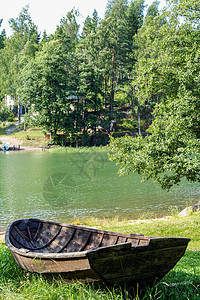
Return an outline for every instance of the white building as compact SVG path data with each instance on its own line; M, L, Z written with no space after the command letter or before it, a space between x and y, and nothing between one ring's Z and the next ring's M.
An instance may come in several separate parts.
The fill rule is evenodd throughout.
M7 107L10 107L12 111L13 107L14 109L15 104L15 100L10 97L12 96L6 95L4 99L5 103L6 108Z

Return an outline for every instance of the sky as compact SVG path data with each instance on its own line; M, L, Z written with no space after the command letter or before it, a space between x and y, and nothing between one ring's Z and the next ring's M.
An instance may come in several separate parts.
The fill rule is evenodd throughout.
M0 19L3 19L2 25L0 30L5 29L7 36L11 35L12 31L10 29L8 22L9 19L12 18L16 19L24 6L29 5L29 13L31 17L34 24L38 26L38 31L42 34L46 29L47 35L51 34L55 32L56 28L60 23L61 18L65 17L68 11L72 10L74 6L79 11L81 15L78 20L78 24L83 23L87 16L92 16L94 9L96 9L100 18L103 18L107 2L107 0L58 0L54 1L48 0L5 0L7 1L0 0ZM146 0L145 3L150 6L153 1L154 0ZM164 0L160 0L160 7L163 7Z

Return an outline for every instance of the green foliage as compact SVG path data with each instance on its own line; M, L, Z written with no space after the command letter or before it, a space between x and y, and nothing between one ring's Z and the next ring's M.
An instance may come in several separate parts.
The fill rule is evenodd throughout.
M127 173L133 171L143 175L143 181L151 178L160 184L162 188L169 189L175 184L179 183L181 179L185 177L189 181L200 181L200 147L199 143L200 133L200 118L199 114L200 110L200 90L199 79L200 70L198 62L200 41L199 36L199 27L195 25L199 22L198 15L196 18L189 16L189 9L198 2L191 1L189 6L183 1L178 2L172 1L174 5L168 13L154 18L150 15L143 27L141 28L139 36L142 40L146 39L146 43L140 46L143 51L139 56L138 63L138 75L135 82L139 87L140 99L151 98L154 94L159 99L154 111L155 118L148 130L150 135L144 139L140 136L134 139L127 137L117 140L112 139L110 148L113 153L110 158L114 160L120 165L120 174Z
M11 112L8 108L4 107L0 112L0 121L3 122L7 121L9 122L13 122L15 117L13 112Z
M98 14L96 10L94 10L93 15L93 17L91 18L88 16L85 21L84 24L83 28L82 35L81 34L82 38L83 38L87 36L96 30L97 26L98 26L99 20Z
M136 33L142 22L143 12L144 6L142 1L135 1L130 4L125 0L121 0L117 1L110 1L107 6L105 17L100 23L96 30L95 34L96 38L95 42L97 54L95 54L97 59L95 64L101 72L101 74L103 81L103 95L105 108L109 107L110 120L112 112L115 108L115 95L121 85L130 84L130 73L135 62L135 59L133 51L134 47L133 41L133 37Z
M0 99L9 94L18 103L24 106L34 105L35 110L40 116L33 117L29 114L25 118L27 124L36 123L55 133L60 129L73 137L83 131L87 136L87 130L91 130L95 136L98 125L105 121L109 130L109 123L118 113L118 109L129 105L133 113L135 105L135 99L130 79L135 60L133 37L141 26L143 21L144 0L135 0L130 3L126 0L117 0L109 3L104 20L100 20L95 9L92 16L86 18L81 36L79 36L79 26L77 22L79 12L74 8L62 19L54 34L47 36L45 32L40 42L36 26L34 25L28 12L28 6L22 9L18 17L9 21L13 34L4 41L4 48L0 50ZM66 73L66 82L58 74L55 80L55 65L50 56L48 60L49 68L42 80L45 71L40 74L39 59L43 65L42 60L48 45L56 41L62 45L63 53L57 55L65 56L63 63L63 69ZM50 104L50 97L56 99L58 90L62 91L65 84L65 95L58 96L63 99L57 107L52 107L45 113L42 106L46 97L45 104L47 109L47 97ZM57 87L57 91L50 86L47 77L54 77L53 85ZM117 97L123 89L123 101ZM64 100L67 104L64 109ZM37 94L33 90L38 90ZM47 67L43 66L46 71ZM115 102L115 94L117 95Z
M63 126L70 118L70 103L68 99L68 87L70 80L66 66L69 62L62 46L57 40L53 40L44 44L42 50L36 54L36 57L27 64L23 70L21 76L21 86L18 90L18 94L20 98L24 103L28 103L29 100L34 106L34 110L39 113L40 117L36 120L49 131L53 134L56 134L58 130L63 128Z
M28 12L28 7L24 7L20 13L18 18L15 19L11 18L9 22L13 32L12 36L4 40L4 45L3 49L0 49L0 97L4 97L6 94L12 96L16 101L16 91L20 84L19 79L20 72L24 65L34 56L38 46L39 40L39 36L37 32L37 28L32 21L30 16Z
M159 9L158 7L160 2L157 0L155 0L148 8L147 13L145 18L148 18L150 16L154 17L154 18L158 16L159 14Z
M125 130L133 131L137 131L136 130L138 127L138 121L136 120L128 120L124 119L126 120L122 120L119 125Z
M79 16L79 12L73 8L70 12L67 13L66 17L62 18L60 22L60 26L57 27L54 38L56 39L60 39L67 52L72 51L74 51L78 41L78 37L79 25L77 24L76 17Z
M3 31L0 33L0 48L1 50L4 46L4 39L6 38L6 34L5 30L1 30ZM3 20L4 19L0 19L0 26L1 28L1 24Z

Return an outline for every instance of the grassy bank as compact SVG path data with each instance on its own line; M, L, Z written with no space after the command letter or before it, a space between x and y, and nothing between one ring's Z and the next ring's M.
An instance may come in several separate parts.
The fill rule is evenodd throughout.
M123 232L139 232L146 235L161 236L175 236L190 237L191 241L185 254L172 271L167 274L160 283L155 286L153 290L149 290L140 298L139 293L134 299L200 299L200 241L200 213L195 213L185 217L181 217L175 216L164 219L146 220L133 221L127 220L120 221L116 219L88 219L81 222L77 220L73 223L89 226L100 227L109 230ZM15 263L9 251L6 247L4 243L0 243L0 299L78 299L82 300L85 299L89 300L96 299L106 300L115 299L123 299L122 291L118 290L106 290L96 289L91 285L84 285L76 282L69 284L60 279L50 278L46 278L42 275L34 274L24 271ZM127 294L125 299L131 299Z
M200 250L200 213L190 213L192 214L183 217L179 217L178 214L164 218L150 219L145 220L141 219L137 220L120 220L117 218L110 219L104 218L99 219L91 218L83 220L76 220L72 223L79 225L98 227L107 230L119 232L128 233L134 232L137 233L141 233L148 236L159 236L168 237L172 236L177 237L189 237L191 240L189 244L188 249L195 250Z
M97 146L94 146L90 147L76 147L78 148L72 147L54 147L49 150L51 152L76 152L74 153L79 152L108 152L108 150L106 146L101 146L95 147Z
M45 136L40 128L32 128L34 129L29 129L26 131L18 131L18 129L10 134L9 137L14 138L21 141L21 146L28 147L34 147L32 148L41 147L45 147L47 143L46 137Z

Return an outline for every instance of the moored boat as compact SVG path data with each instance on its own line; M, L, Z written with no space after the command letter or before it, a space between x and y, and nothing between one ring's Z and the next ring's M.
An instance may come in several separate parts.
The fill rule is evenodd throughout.
M8 142L4 142L1 147L2 151L8 151L10 147L10 143Z
M185 252L188 242L191 240L187 238L171 237L150 237L135 233L127 234L105 231L97 229L65 224L37 219L20 219L8 225L5 236L5 241L15 260L22 268L31 272L48 273L59 273L69 280L73 279L77 279L84 282L102 282L108 285L117 286L135 286L137 283L141 285L150 285L160 279L172 269Z

